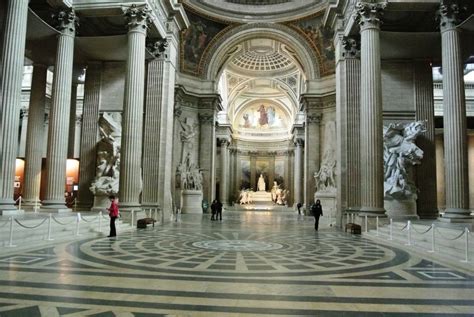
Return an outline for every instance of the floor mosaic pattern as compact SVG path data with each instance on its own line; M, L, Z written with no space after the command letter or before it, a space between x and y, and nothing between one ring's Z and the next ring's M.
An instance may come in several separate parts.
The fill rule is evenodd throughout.
M225 214L222 222L212 222L206 217L200 218L183 216L181 221L132 232L120 232L117 238L97 238L33 248L21 251L0 249L0 317L25 316L230 316L474 316L474 271L466 271L453 264L434 262L401 249L377 243L360 236L348 234L332 228L325 228L315 233L311 218L298 218L295 214L260 212L237 212Z

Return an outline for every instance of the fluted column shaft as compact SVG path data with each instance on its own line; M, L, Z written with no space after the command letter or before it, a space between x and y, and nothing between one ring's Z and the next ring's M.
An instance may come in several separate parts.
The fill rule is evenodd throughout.
M199 166L203 171L203 199L211 202L215 197L215 182L214 178L215 172L215 153L216 149L215 126L215 117L214 113L209 112L207 113L203 113L199 115L200 126L199 161Z
M360 89L361 93L360 133L361 155L360 159L361 165L361 211L369 213L384 214L383 167L383 127L381 69L380 44L380 10L384 7L380 4L376 3L358 3L359 20L361 27L361 73L365 75L361 77L361 85Z
M3 48L2 52L3 58L3 65L1 79L2 106L0 144L1 148L0 155L0 214L15 212L15 208L13 198L14 191L15 163L17 152L18 142L19 114L21 102L21 90L25 49L26 30L27 26L28 0L17 0L13 1L8 1L6 22L5 23Z
M72 85L71 90L70 113L69 120L68 143L68 152L67 157L71 159L75 158L74 157L75 144L76 124L77 97L77 93L78 83L73 82Z
M419 136L416 141L417 145L424 151L422 164L416 166L417 185L418 191L417 208L417 212L421 219L434 219L438 217L437 202L437 190L436 185L437 181L436 174L435 125L434 118L434 102L433 89L432 68L429 62L420 61L415 62L414 73L416 121L425 121L426 132Z
M303 187L303 199L305 207L308 209L314 201L316 185L314 175L320 168L321 145L322 141L320 132L322 115L318 112L318 113L307 111L306 120L305 140L304 145L304 169L302 181ZM309 107L312 103L314 107L314 102L308 102L307 107Z
M21 122L20 133L19 144L18 153L17 157L25 157L26 140L27 134L27 125L29 114L29 109L27 108L21 108L20 113Z
M457 6L447 4L441 6L441 30L442 52L443 86L444 132L445 158L445 172L446 210L443 218L455 220L470 218L469 201L468 166L467 146L466 123L466 111L463 72L463 63L461 51L460 34L456 26L458 10Z
M144 97L145 63L145 53L146 35L148 19L148 13L145 8L138 9L133 7L128 10L126 15L129 20L127 64L126 71L124 105L122 124L121 160L120 181L119 186L120 205L122 209L135 209L140 206L139 198L142 188L141 166L142 158L143 112Z
M294 167L295 170L294 175L294 190L295 204L299 203L303 203L302 191L304 187L303 185L302 178L303 174L302 176L303 169L302 171L303 157L303 142L299 140L298 139L295 143Z
M229 143L228 140L222 140L221 143L221 166L220 195L222 204L227 205L228 205L229 202L228 197L229 179L228 178L229 168L228 164L229 160L228 147Z
M44 135L44 120L46 95L47 67L43 65L35 64L33 71L31 89L29 111L29 116L27 128L27 134L25 152L25 163L24 184L23 197L25 206L34 206L35 202L39 201L41 174L41 169Z
M164 59L151 60L148 64L147 86L146 101L146 105L144 129L143 150L143 168L145 172L143 175L143 181L142 206L150 207L154 207L158 206L159 194L159 187L164 185L159 182L160 165L158 160L160 152L160 142L156 141L161 138L160 130L161 126L161 109L163 102L163 79Z
M45 197L43 201L43 208L48 209L53 209L58 211L67 210L64 197L66 177L66 165L67 157L70 108L72 78L74 49L75 23L75 16L73 11L61 11L57 17L60 24L59 29L55 69L53 84L52 98L49 119L47 155L46 163L47 175L47 179Z
M79 191L78 189L77 205L81 208L88 209L93 206L94 196L89 188L96 175L96 148L98 137L98 127L99 111L101 96L101 84L102 64L98 62L96 63L90 63L87 68L86 73L84 91L83 113L82 120L82 127L80 147Z

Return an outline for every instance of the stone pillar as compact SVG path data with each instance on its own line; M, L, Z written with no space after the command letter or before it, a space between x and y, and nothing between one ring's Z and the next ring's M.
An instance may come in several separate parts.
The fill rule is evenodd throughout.
M221 167L220 188L220 192L221 202L224 206L229 204L229 190L228 190L230 185L229 180L229 149L228 151L229 141L226 139L220 139L221 151Z
M242 160L241 153L240 151L236 149L235 152L235 184L236 194L235 192L236 195L238 191L240 194L240 192L242 185ZM237 195L236 200L238 197Z
M2 132L0 136L1 147L0 156L0 214L4 215L17 213L13 198L14 192L15 163L17 152L18 138L19 114L21 102L21 90L25 50L25 43L27 23L28 5L28 0L16 0L14 1L8 1L6 21L5 23L3 48L2 52L3 58L3 64L1 76L1 89L0 87L2 105L1 122Z
M163 104L163 85L165 80L164 75L165 60L164 55L152 50L158 55L155 55L156 59L152 60L148 63L147 76L147 82L144 131L143 146L143 170L147 172L143 174L143 181L142 206L145 208L159 207L159 189L165 184L160 182L160 166L162 167L161 170L165 170L164 165L160 165L160 150L161 142L156 141L162 139L161 132L162 119L161 115ZM146 47L152 47L150 44Z
M320 161L321 153L320 154L322 141L320 135L322 114L318 112L309 111L309 109L321 103L318 102L309 102L306 104L307 112L306 119L305 140L304 144L305 154L304 191L304 204L308 210L314 201L314 196L316 189L314 174L319 171L321 163Z
M416 143L424 152L422 163L416 166L416 182L418 190L417 209L418 216L423 219L435 219L438 217L437 202L437 195L436 158L435 135L434 110L433 81L432 76L432 68L429 62L421 61L416 61L414 67L414 81L416 116L417 121L421 120L425 121L426 132L417 138Z
M361 77L360 64L360 42L353 38L348 38L338 37L336 41L336 55L339 56L336 66L336 107L338 143L337 155L338 167L337 180L338 192L338 210L339 214L336 221L340 221L340 217L344 211L350 211L352 212L360 210L360 195L361 191L360 174L360 84Z
M145 52L147 28L150 22L149 11L145 6L139 7L133 5L124 13L128 23L128 48L125 84L124 105L122 124L123 135L121 142L121 152L119 190L119 203L122 210L128 211L140 209L140 194L142 190L142 170L141 168L142 154L143 117L145 73Z
M463 63L460 39L460 32L456 27L459 8L456 4L442 4L440 8L440 23L442 47L443 90L444 128L445 161L446 203L446 209L442 220L453 222L469 221L471 219L469 207L468 162L467 148L466 121L466 111L463 72Z
M300 139L296 139L294 143L295 143L294 160L294 201L295 205L299 203L303 203L303 194L302 196L304 186L303 185L303 174L302 176L303 168L303 141Z
M47 211L69 211L65 204L66 163L67 158L69 121L73 65L75 28L76 20L75 12L71 10L59 11L56 16L59 31L53 85L52 98L49 120L48 134L47 157L46 161L47 179L45 197L43 201L43 208Z
M35 205L39 206L39 200L41 177L41 169L44 139L44 126L46 94L47 66L35 63L33 71L30 97L29 112L25 152L25 164L24 183L23 196L25 208L34 208Z
M20 137L18 153L17 157L25 157L26 140L27 134L27 125L29 113L29 109L27 108L22 108L20 111L20 119L21 123L20 130Z
M98 139L98 128L99 110L101 97L102 63L96 62L88 65L86 72L84 91L84 96L80 150L79 187L77 201L77 206L82 209L88 209L92 208L94 200L94 196L89 188L96 175L96 147Z
M358 15L357 19L360 25L361 43L361 73L365 75L361 77L361 107L360 134L361 154L360 158L361 166L361 211L366 213L380 215L384 215L384 190L383 167L383 125L380 46L380 26L381 22L380 17L385 6L385 3L371 3L359 2L356 7Z
M256 170L256 161L257 159L256 154L252 153L250 153L250 189L254 191L255 191L259 190L257 189Z
M215 113L211 111L199 114L200 127L199 160L199 166L203 171L203 199L211 203L215 196L215 153L216 149L215 126Z
M71 88L70 112L69 119L68 143L67 158L72 159L74 158L75 141L76 127L76 122L77 100L77 92L78 84L77 82L73 80Z

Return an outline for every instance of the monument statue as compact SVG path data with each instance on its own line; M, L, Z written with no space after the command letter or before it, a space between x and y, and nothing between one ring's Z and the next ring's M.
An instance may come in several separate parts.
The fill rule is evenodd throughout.
M119 113L103 113L99 119L99 131L101 138L97 146L97 159L96 176L90 187L91 192L95 195L104 196L117 195L119 190L120 151L121 135L121 118Z
M261 174L258 181L257 188L258 186L258 191L264 191L266 190L266 186L264 178L262 174Z
M416 199L416 188L414 184L409 178L409 173L407 169L410 165L420 164L424 152L414 143L417 136L426 131L424 120L406 124L391 123L383 128L384 152L384 193L386 198L403 199L413 198Z
M194 146L194 138L197 134L197 130L198 125L194 123L191 118L186 118L183 120L177 120L180 124L182 129L180 132L180 137L182 144L181 162L182 164L191 152Z

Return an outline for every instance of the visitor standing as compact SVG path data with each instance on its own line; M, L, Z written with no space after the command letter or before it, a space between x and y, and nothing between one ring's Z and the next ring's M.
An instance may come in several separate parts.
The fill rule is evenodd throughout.
M323 215L322 206L320 201L319 199L315 201L317 202L311 206L311 211L315 219L315 230L318 231L319 223L319 217Z
M109 200L111 201L111 204L109 208L108 208L110 220L110 233L108 237L114 237L116 236L116 232L115 221L118 217L119 215L119 211L117 203L115 196L109 196Z
M298 215L301 215L301 209L302 205L300 202L298 203L297 204Z
M217 214L218 202L216 198L212 203L211 206L211 221L217 220L217 216L215 215Z
M222 221L222 211L223 207L222 203L218 200L217 200L216 217L215 221L216 220L218 220Z

